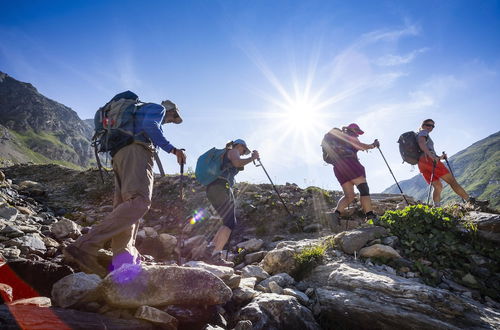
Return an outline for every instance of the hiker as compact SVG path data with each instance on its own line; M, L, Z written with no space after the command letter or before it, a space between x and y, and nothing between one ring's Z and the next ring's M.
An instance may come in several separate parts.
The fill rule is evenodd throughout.
M236 139L226 145L227 152L223 153L222 166L223 171L220 177L208 185L206 191L208 199L223 220L223 225L219 228L207 250L209 261L215 264L227 266L233 266L233 262L228 262L222 259L220 253L224 248L230 237L232 231L236 224L234 196L232 188L235 182L234 178L246 165L259 158L259 154L257 150L252 150L250 158L241 158L241 156L250 154L250 152L245 141L241 139Z
M377 217L374 213L372 208L369 188L366 179L365 169L358 160L357 153L360 150L374 149L380 145L377 139L371 144L365 144L359 141L358 136L364 134L357 124L352 123L340 129L336 128L331 130L325 135L325 139L335 143L333 154L334 161L329 161L324 158L327 162L333 165L334 173L342 188L344 195L339 201L332 215L330 226L333 231L337 231L340 227L340 218L341 214L355 198L354 186L356 186L360 194L360 202L366 217L366 221L371 219L376 221Z
M140 256L135 246L135 242L139 221L150 208L153 184L153 161L155 149L159 147L168 153L176 156L178 164L185 164L186 156L182 149L176 148L164 137L161 125L168 123L180 124L182 121L177 106L167 99L160 104L148 103L134 114L134 132L133 139L111 151L113 169L115 177L115 190L113 204L113 211L98 224L92 227L90 231L65 248L64 253L65 258L75 263L85 272L94 273L102 277L106 276L107 270L97 262L97 251L110 239L113 253L112 269L117 269L124 264L140 264ZM132 95L138 103L138 97L128 90L114 97L110 102L118 102Z
M441 207L441 193L443 189L443 186L440 180L441 179L448 183L455 193L461 197L465 201L467 201L473 205L483 206L489 203L486 201L479 201L469 195L457 181L441 161L443 159L447 159L447 155L444 153L440 156L437 155L434 148L434 143L429 134L435 127L435 122L431 119L427 119L423 121L421 126L417 135L417 141L422 153L418 162L418 167L420 172L428 184L432 184L433 190L433 201L435 207Z

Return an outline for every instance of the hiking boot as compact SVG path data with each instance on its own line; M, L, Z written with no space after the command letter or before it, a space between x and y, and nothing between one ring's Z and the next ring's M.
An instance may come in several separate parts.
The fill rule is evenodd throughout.
M77 264L82 271L86 273L92 274L96 274L102 278L106 277L107 273L106 269L97 262L97 257L90 254L72 245L68 245L63 251L64 258L68 261Z
M378 225L380 223L379 219L377 215L372 213L372 214L366 216L365 221L366 224L369 220L372 220L373 224L374 225Z
M466 201L469 203L474 206L485 206L489 205L489 201L487 199L486 201L476 200L476 198L472 197L468 197L470 198Z
M340 217L339 213L335 212L331 213L329 213L330 217L329 218L329 224L328 222L329 227L332 232L336 232L340 231L341 225L340 221Z

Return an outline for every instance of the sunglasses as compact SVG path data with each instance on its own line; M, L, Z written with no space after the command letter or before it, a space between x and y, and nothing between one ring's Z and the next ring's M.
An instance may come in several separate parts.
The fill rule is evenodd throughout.
M431 127L433 128L436 126L432 124L424 124L423 126Z

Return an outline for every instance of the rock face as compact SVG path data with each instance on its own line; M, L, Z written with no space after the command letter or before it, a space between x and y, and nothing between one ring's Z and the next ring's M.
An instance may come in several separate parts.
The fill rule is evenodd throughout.
M225 285L223 281L207 271L195 268L189 268L173 266L137 266L132 265L122 267L109 275L102 281L101 288L106 302L112 306L127 308L132 308L144 305L153 306L159 306L172 304L201 305L210 305L223 304L231 298L231 289Z
M252 322L253 330L262 329L309 329L313 330L320 329L313 316L311 311L301 305L295 297L290 296L264 293L254 298L252 302L244 307L239 314L239 320L248 320Z
M311 286L316 287L316 305L314 309L323 322L342 328L373 329L407 328L416 329L453 329L473 327L477 329L482 328L486 329L500 326L500 312L477 306L473 301L461 298L445 290L430 287L420 283L385 273L378 274L358 264L332 263L317 267L306 280Z
M23 159L22 146L49 159L65 161L81 166L88 166L92 155L90 145L90 140L92 133L92 128L78 117L75 111L40 94L31 84L21 82L1 72L2 79L0 79L0 125L23 136L24 142L15 138L10 134L4 136L10 137L10 147L21 146L16 153L0 147L1 152L0 157L8 157L16 163Z
M468 214L467 220L472 222L477 225L478 233L482 238L498 243L500 243L500 215L482 212L472 212Z
M100 276L93 274L88 274L81 272L69 275L63 278L53 285L52 291L51 295L55 305L65 308L69 307L79 302L90 294L92 294L101 282Z

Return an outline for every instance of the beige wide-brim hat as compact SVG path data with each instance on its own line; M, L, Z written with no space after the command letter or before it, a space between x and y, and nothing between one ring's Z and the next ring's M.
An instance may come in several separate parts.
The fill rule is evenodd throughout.
M180 115L179 110L176 104L169 100L164 100L166 101L162 101L161 104L165 109L167 111L174 111L174 121L172 121L176 124L179 124L183 122L183 120Z

